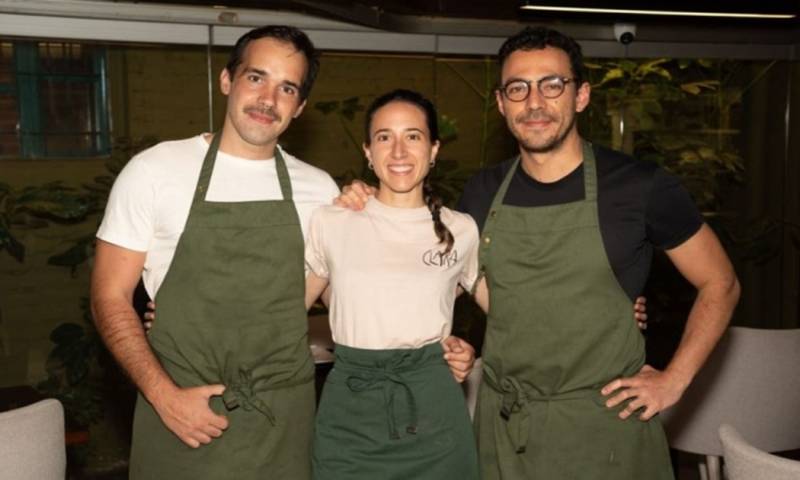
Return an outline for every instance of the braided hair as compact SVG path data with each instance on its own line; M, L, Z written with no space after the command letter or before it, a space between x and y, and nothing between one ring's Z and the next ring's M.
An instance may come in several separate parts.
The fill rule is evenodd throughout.
M372 141L370 132L373 118L377 110L393 102L404 102L415 106L422 110L425 115L431 143L439 140L438 122L437 121L438 116L433 103L418 92L404 89L396 89L377 98L373 101L366 111L365 132L365 142L368 147ZM423 181L423 198L430 212L434 226L434 231L440 243L447 245L444 253L449 253L453 247L454 241L453 235L441 219L441 209L443 205L442 199L435 193L430 181L430 171Z

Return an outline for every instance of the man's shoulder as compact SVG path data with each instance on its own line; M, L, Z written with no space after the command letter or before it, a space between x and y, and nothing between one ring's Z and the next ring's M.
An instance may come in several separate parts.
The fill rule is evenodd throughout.
M517 157L515 156L498 163L480 169L465 183L464 192L477 193L475 192L488 193L495 192L503 181L515 161Z
M135 165L144 166L149 169L156 170L167 170L191 163L196 163L202 160L207 149L207 145L199 134L198 136L176 140L164 141L150 147L140 152L130 159L129 165Z
M598 176L601 181L605 178L616 181L648 181L652 179L656 171L660 168L656 163L646 160L639 159L619 151L614 150L600 145L592 145L596 160Z
M302 160L279 147L278 146L289 169L294 170L300 175L311 180L314 180L328 182L333 182L332 177L326 171L307 162Z
M330 203L335 197L339 195L339 187L330 175L324 170L300 159L279 147L288 169L290 177L294 186L296 196L295 201L325 204Z

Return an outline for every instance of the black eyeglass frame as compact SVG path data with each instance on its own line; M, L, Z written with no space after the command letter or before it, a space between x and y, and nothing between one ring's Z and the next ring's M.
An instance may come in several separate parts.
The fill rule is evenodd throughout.
M522 102L528 99L532 90L531 85L535 83L538 91L543 98L550 99L559 98L564 92L568 84L575 82L575 78L566 77L558 75L550 75L534 81L533 80L517 79L510 80L502 86L497 88L497 91L501 92L504 97L510 101L515 102ZM549 96L544 93L542 89L542 84L545 82L555 80L555 79L560 80L563 85L561 90L556 96ZM526 84L527 90L525 96L520 99L512 99L507 92L509 86L518 83Z

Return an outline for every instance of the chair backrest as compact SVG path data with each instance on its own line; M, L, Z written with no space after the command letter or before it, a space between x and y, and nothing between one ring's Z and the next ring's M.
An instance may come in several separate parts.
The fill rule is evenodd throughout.
M66 472L65 433L63 408L58 400L47 399L28 406L0 413L0 480L64 480Z
M800 376L796 373L800 360L800 329L784 330L771 330L731 327L721 341L680 402L662 415L671 447L692 453L721 456L722 450L718 435L719 425L726 423L733 426L756 447L767 452L790 450L800 448Z
M473 419L478 397L478 392L482 378L482 359L476 359L472 370L465 380L462 384L470 417Z
M800 479L800 462L775 456L762 451L754 447L745 441L735 428L724 423L719 430L719 436L723 447L726 473L728 480L795 480Z

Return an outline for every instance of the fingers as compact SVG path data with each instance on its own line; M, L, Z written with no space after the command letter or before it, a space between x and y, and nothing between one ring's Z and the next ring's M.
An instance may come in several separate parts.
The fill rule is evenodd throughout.
M626 400L634 396L631 390L633 390L629 388L621 391L617 394L612 397L605 402L606 407L612 408L620 404Z
M620 411L618 415L620 419L626 419L635 412L639 409L645 406L645 402L641 398L636 396L635 393L629 393L630 396L636 397L631 401Z
M601 389L601 394L604 396L608 396L608 395L622 387L622 380L621 378L612 381Z
M467 370L459 369L453 366L450 366L450 371L457 383L463 383L464 381L467 377L469 373L469 370Z
M334 199L334 205L358 211L363 209L367 202L370 196L374 195L376 189L358 180L354 180L350 185L344 187L340 196Z
M449 353L453 352L460 353L464 351L464 345L467 342L462 342L459 338L451 335L441 341L445 353ZM444 357L447 358L447 355Z

